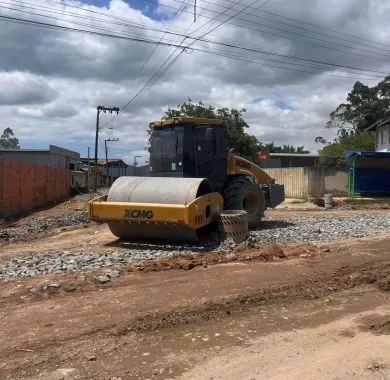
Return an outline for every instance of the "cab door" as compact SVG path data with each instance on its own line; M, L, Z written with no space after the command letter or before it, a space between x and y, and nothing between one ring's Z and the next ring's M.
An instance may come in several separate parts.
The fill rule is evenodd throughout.
M194 145L195 169L196 177L201 178L207 178L212 182L213 186L215 181L216 159L216 151L217 151L215 130L213 127L211 132L211 129L209 125L203 125L194 127Z

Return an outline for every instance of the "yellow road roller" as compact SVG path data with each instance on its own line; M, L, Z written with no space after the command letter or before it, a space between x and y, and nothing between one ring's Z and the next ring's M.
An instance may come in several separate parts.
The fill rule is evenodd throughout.
M151 122L150 151L150 177L135 177L127 176L118 178L111 187L107 195L93 199L89 204L89 218L96 222L107 222L112 233L119 238L125 240L152 239L174 241L196 241L214 225L222 210L246 210L250 228L257 228L266 208L272 208L284 201L284 186L276 183L265 171L255 164L229 151L226 139L226 130L223 121L215 119L179 117L173 119Z

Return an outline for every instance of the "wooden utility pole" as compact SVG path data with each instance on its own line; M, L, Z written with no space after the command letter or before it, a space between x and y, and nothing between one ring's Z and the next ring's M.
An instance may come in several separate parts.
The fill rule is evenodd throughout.
M95 136L95 150L94 163L95 167L94 186L94 190L96 193L97 187L97 169L98 153L98 149L99 129L99 123L100 113L102 112L106 113L107 111L111 113L119 113L119 108L117 107L112 107L98 106L97 109L96 129Z

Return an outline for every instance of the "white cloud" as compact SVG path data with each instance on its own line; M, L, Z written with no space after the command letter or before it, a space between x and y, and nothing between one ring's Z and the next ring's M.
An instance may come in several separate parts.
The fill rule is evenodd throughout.
M113 106L125 104L145 83L173 49L159 46L145 66L144 62L154 49L153 45L1 22L2 36L0 43L0 114L3 125L12 127L24 147L50 143L76 149L85 155L87 146L93 147L97 105ZM355 81L331 76L355 76L346 70L329 71L299 66L286 67L285 63L275 62L281 58L234 50L208 43L196 43L199 48L211 50L227 51L247 60L264 59L257 64L190 50L182 54L178 60L153 87L135 101L117 117L102 115L101 141L111 136L120 137L120 142L110 143L111 154L131 162L134 155L146 156L143 148L147 142L146 131L149 121L159 118L168 107L177 105L189 98L219 107L246 108L245 116L251 127L249 131L267 143L304 145L310 149L318 149L313 139L319 135L330 137L335 132L324 129L329 113L343 100ZM270 15L248 10L252 15L242 14L231 22L253 28L248 30L227 23L208 36L210 40L230 43L312 59L368 68L372 70L388 71L389 47L330 32L325 36L325 30L314 31L314 27ZM368 39L386 44L390 33L388 21L390 5L378 0L312 1L289 2L274 0L264 9L350 34L358 34ZM150 18L121 0L112 0L108 7L101 8L74 3L88 9L164 29L169 22ZM170 29L179 33L188 34L199 28L195 35L200 35L209 28L200 28L208 20L199 16L197 23L193 24L191 14L182 12ZM111 29L117 33L155 39L161 36L156 32L85 19L77 21ZM160 6L158 16L172 17L173 11ZM58 23L64 25L75 19L68 15L64 15ZM32 17L4 9L0 13L23 17ZM166 40L181 41L181 37L165 35ZM63 6L65 12L82 12L76 9ZM214 13L199 9L199 13L213 17ZM163 2L179 8L180 2ZM360 56L372 54L376 52L376 59ZM86 13L87 16L102 19L99 15ZM221 11L221 8L209 5L209 9ZM40 21L56 22L52 20L39 18ZM336 48L341 51L330 50L324 46ZM122 25L126 22L110 19ZM290 25L306 28L298 30ZM114 130L106 129L114 123ZM330 40L329 44L317 39ZM207 7L201 0L199 6ZM228 5L224 0L218 4Z

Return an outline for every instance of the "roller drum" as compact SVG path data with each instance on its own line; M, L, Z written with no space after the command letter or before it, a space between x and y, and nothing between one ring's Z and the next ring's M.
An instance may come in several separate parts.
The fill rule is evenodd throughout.
M107 201L114 202L173 204L187 205L198 197L212 192L212 187L208 179L198 178L149 177L120 177L115 181L111 187L107 197ZM183 225L166 224L156 223L133 223L109 222L108 225L112 233L116 236L124 240L141 239L146 239L176 241L189 241L194 242L199 240L199 231L195 230Z

